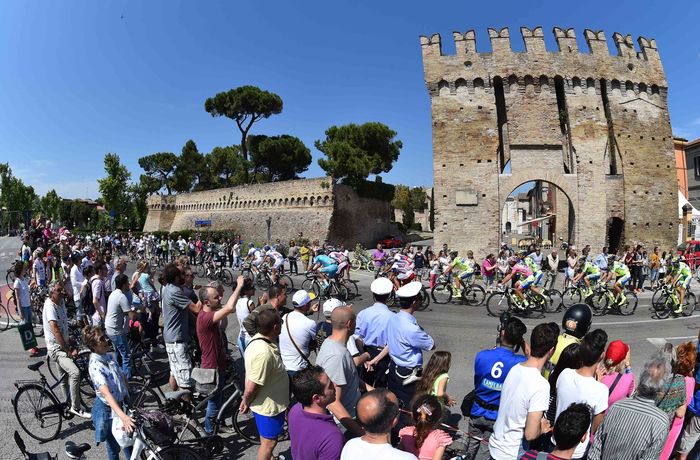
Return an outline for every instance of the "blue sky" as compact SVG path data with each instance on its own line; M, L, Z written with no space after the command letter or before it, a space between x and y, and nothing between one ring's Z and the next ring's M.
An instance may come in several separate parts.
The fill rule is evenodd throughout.
M394 169L383 177L386 182L426 185L432 184L432 155L429 100L423 80L419 34L442 33L445 51L452 52L451 31L476 29L478 51L490 51L486 28L510 26L514 50L524 50L518 27L542 25L550 51L556 48L551 32L552 26L575 27L580 48L584 49L583 28L604 29L610 43L613 31L656 39L668 78L671 119L675 134L691 139L700 136L699 95L696 76L700 74L700 40L696 39L700 2L690 1L666 2L467 2L367 1L307 2L173 1L139 0L107 1L0 1L0 162L9 162L15 173L42 193L53 187L64 197L98 197L96 178L104 176L102 159L106 152L117 152L136 178L139 174L138 157L161 151L179 152L186 141L193 138L202 152L239 142L239 135L233 121L212 117L203 110L204 100L215 93L249 83L278 93L285 100L283 113L257 124L255 134L292 134L300 137L312 150L315 157L306 177L321 176L313 143L330 125L381 120L395 130L405 146Z

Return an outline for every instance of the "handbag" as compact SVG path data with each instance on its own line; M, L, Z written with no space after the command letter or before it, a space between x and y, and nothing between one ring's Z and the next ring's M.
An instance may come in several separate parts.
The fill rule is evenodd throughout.
M218 370L216 369L193 368L191 376L195 383L195 387L200 394L209 395L217 389L218 383Z
M475 400L475 389L465 395L461 404L460 409L464 417L469 417Z

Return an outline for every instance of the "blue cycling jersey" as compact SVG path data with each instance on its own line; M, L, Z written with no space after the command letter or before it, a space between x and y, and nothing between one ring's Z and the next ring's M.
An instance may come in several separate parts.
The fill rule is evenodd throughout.
M527 358L521 355L515 354L512 349L504 347L496 347L496 348L479 352L475 358L474 371L475 396L486 404L497 406L500 404L500 400L503 384L511 368L519 363L524 362ZM472 417L482 417L492 420L496 420L498 414L497 410L488 410L482 407L475 401L472 407L471 414Z
M323 254L316 256L315 261L313 262L321 264L323 267L327 267L331 265L335 265L338 263L334 259L324 254Z

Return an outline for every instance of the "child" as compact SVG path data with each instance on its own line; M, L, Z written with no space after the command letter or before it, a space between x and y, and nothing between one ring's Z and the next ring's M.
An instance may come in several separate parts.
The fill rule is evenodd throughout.
M431 460L443 458L446 447L452 443L452 438L444 431L437 428L442 418L442 407L438 399L434 395L422 394L413 403L412 414L415 425L402 428L399 432L400 441L399 448L404 451L414 454L421 460Z
M435 255L431 253L429 261L430 269L430 289L432 290L435 285L440 274L440 262Z
M457 401L446 393L446 387L449 380L448 372L451 364L451 353L447 351L437 351L434 352L425 368L421 379L416 386L416 394L425 393L437 397L442 405L453 406Z

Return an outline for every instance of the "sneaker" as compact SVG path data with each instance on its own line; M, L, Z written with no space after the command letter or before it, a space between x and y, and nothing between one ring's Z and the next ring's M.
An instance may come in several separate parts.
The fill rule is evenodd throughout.
M78 417L85 419L91 419L91 414L87 412L81 411L83 410L77 410L72 408L68 411L72 414Z
M218 433L221 434L232 434L236 433L235 429L233 427L229 426L220 426L218 429Z
M35 357L40 354L40 350L38 348L34 347L35 348L31 348L29 351L31 357Z

